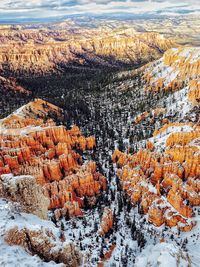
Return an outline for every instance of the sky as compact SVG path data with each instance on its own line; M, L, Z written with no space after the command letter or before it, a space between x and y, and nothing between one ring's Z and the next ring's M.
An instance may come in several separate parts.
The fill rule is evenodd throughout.
M173 16L189 14L200 14L200 0L116 0L112 1L106 0L0 0L0 21L13 20L33 19L37 18L42 20L43 19L57 18L66 16L79 15L102 15L123 14L131 14L136 16L140 15L141 16L149 14L154 15L160 15Z

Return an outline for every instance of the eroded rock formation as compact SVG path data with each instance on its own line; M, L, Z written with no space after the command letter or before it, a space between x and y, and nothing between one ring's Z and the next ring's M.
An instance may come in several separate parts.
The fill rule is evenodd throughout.
M10 79L0 76L0 88L3 88L4 91L12 91L16 93L19 93L27 95L31 95L31 92L22 87L23 86L18 85L15 79L11 78Z
M15 29L2 29L0 35L1 44L0 55L0 67L3 71L8 70L14 73L38 73L43 74L51 72L62 72L66 66L83 66L96 67L100 66L115 67L119 67L123 65L140 64L159 57L165 51L175 45L171 40L167 40L160 35L154 32L149 32L139 33L129 29L124 30L116 28L115 30L107 28L107 29L98 28L94 29L86 29L82 28L71 31L66 29L64 30L49 30L48 28L36 29L24 29L19 27ZM9 41L9 47L7 44Z
M12 201L20 204L20 208L22 212L32 213L38 216L43 219L47 219L47 215L49 203L49 199L48 198L44 196L41 186L37 185L34 177L32 176L15 176L12 174L5 174L0 177L0 197L4 197L4 198L12 200Z
M63 242L56 237L51 230L47 228L33 229L27 227L21 228L15 227L8 230L5 234L4 240L10 245L15 245L22 246L25 250L29 252L33 255L37 254L43 259L48 262L53 261L57 263L64 263L65 266L72 267L72 266L76 267L80 266L81 262L81 254L72 243Z
M164 57L159 60L149 64L143 68L144 72L143 77L146 83L145 86L145 90L150 91L156 92L163 91L176 91L185 87L189 85L189 90L188 97L192 104L194 105L198 104L199 98L199 83L200 61L200 48L187 48L183 48L171 49L164 53Z
M6 118L0 121L1 126L0 133L0 141L2 150L0 152L0 174L6 174L11 173L15 176L22 175L30 175L35 177L37 184L43 188L44 195L50 200L49 205L49 209L59 209L56 214L58 218L67 212L70 215L82 215L81 209L84 205L83 198L95 198L106 186L106 178L101 175L96 169L96 163L91 161L85 164L82 163L81 155L76 151L80 150L93 149L96 145L94 137L83 137L78 127L74 126L69 130L62 126L56 126L55 120L51 119L51 113L54 117L62 118L62 110L51 104L39 99L37 99L24 106L17 111ZM10 177L11 182L16 177L6 176L2 176L2 180L6 177Z
M198 105L200 101L200 81L196 79L197 80L194 80L190 81L189 86L188 98L190 102L194 105Z
M104 210L101 221L100 230L99 228L99 233L100 235L104 235L110 231L113 227L113 217L112 210L106 207Z
M148 214L148 220L158 227L164 223L171 227L177 225L181 231L189 231L195 224L195 219L189 219L193 217L193 206L200 206L199 185L200 168L199 145L200 130L198 126L190 124L190 126L181 124L182 132L168 133L166 140L166 145L163 153L155 150L153 143L148 143L145 150L140 150L133 155L120 152L118 149L113 153L113 161L118 164L119 169L118 174L121 180L123 188L129 195L133 204L137 204L139 202L144 212ZM166 132L176 126L179 130L180 124L174 123L165 126L154 134L154 138L158 134Z

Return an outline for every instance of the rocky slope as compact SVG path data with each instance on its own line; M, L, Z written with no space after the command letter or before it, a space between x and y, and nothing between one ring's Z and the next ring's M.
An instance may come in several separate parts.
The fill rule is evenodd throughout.
M144 73L142 77L145 81L145 85L144 90L162 93L162 91L168 91L173 92L179 90L179 92L174 93L176 109L169 105L158 107L160 108L150 112L145 112L135 117L134 123L139 125L144 122L151 123L156 123L151 117L161 118L160 124L161 128L156 130L153 135L146 144L146 149L142 149L133 155L120 152L116 150L113 155L113 159L121 169L118 174L122 182L123 188L131 198L131 202L135 205L139 202L142 208L143 212L148 214L148 220L157 226L165 224L171 227L178 225L179 229L183 231L189 231L195 226L194 207L200 205L199 186L199 178L200 173L199 142L200 135L198 106L199 108L199 82L200 52L199 48L182 48L168 50L161 59L144 67L140 70ZM174 111L177 122L170 123L165 117L169 111L172 115ZM184 98L180 99L182 91L185 92ZM187 122L189 117L193 118L193 122ZM192 115L192 109L196 115ZM159 119L157 122L159 128ZM171 96L168 96L169 101Z
M12 29L0 29L0 36L1 47L0 52L0 69L5 73L23 73L45 74L53 72L62 73L68 67L81 67L85 68L104 67L116 68L140 64L158 58L162 53L174 45L172 41L164 39L163 36L153 32L139 33L129 28L124 30L116 28L114 31L109 29L97 28L80 28L70 30L70 28L62 29L55 29L41 28L35 29L30 27L29 29L18 28Z
M73 244L73 243L66 240L60 229L55 227L53 223L49 221L40 219L35 215L19 212L19 208L18 205L7 201L0 198L0 213L1 217L0 222L0 248L1 252L0 257L1 265L4 266L60 266L80 266L82 260L82 256L77 248ZM20 177L16 177L15 179L20 179ZM26 186L22 189L26 190Z
M17 223L12 227L6 227L6 222L12 220L12 212L4 217L1 248L8 251L5 240L10 244L16 244L19 238L19 245L25 248L29 253L34 254L34 249L41 258L56 261L59 253L60 262L65 262L65 244L61 254L56 250L54 254L48 254L43 248L40 256L38 240L41 236L54 252L54 247L47 237L60 236L55 242L60 247L66 239L73 241L67 251L73 256L71 260L76 264L82 262L76 247L80 249L84 266L110 266L114 263L118 266L153 266L167 264L171 266L199 266L199 182L199 84L198 80L199 56L198 49L182 48L167 51L163 58L135 71L124 72L110 77L107 85L101 84L95 91L90 83L85 91L78 88L67 90L61 78L55 82L44 79L43 84L39 78L33 78L34 86L39 85L36 95L64 107L64 111L48 102L37 99L23 106L11 115L0 121L1 163L0 195L8 200L2 204L7 213L12 202L19 202L13 214L21 213L13 219ZM25 215L21 212L30 212L44 218L48 211L50 218L59 229L59 235L44 227L35 232L35 227L22 224L24 229L18 228L20 218L34 215ZM170 78L176 71L175 82L179 84L171 89L167 86ZM80 125L80 129L74 126L69 130L62 124L73 124ZM116 148L112 159L119 164L112 164L111 155ZM84 137L81 132L85 135L92 134L96 137ZM157 84L161 77L162 81L159 89ZM27 260L28 256L22 252L23 257ZM33 199L34 205L29 201ZM35 33L39 42L36 29ZM37 256L36 261L41 261ZM37 195L41 197L31 197Z
M53 105L39 99L36 99L15 112L8 117L0 121L1 127L1 161L0 174L7 174L12 173L15 175L32 175L36 178L36 183L43 187L44 195L50 200L49 209L59 209L55 211L57 217L64 216L68 213L68 216L75 215L81 215L82 213L80 208L84 206L84 197L88 198L88 202L95 203L95 196L106 187L106 180L101 174L96 171L96 163L91 161L83 164L81 156L77 151L83 151L87 149L93 149L95 146L95 138L82 136L79 128L74 126L71 130L66 130L64 126L56 126L55 122L56 116L62 118L62 110ZM2 182L7 181L7 177L2 176ZM2 191L6 191L8 195L12 195L8 190L4 190L4 185ZM9 179L12 181L12 177Z
M106 178L96 170L96 163L92 161L85 162L84 165L80 153L87 149L92 150L95 146L95 137L83 137L78 127L74 126L69 131L63 126L56 126L57 116L62 120L63 115L63 111L55 106L39 99L35 99L6 118L0 121L1 129L1 148L0 155L1 161L0 174L0 197L8 200L1 203L5 207L5 211L2 215L1 222L1 232L0 249L8 246L5 244L22 246L27 252L33 255L37 255L46 262L53 261L52 265L58 263L62 263L66 266L80 266L82 256L73 244L68 242L62 229L59 231L54 226L31 215L22 214L22 212L34 214L43 219L48 219L48 209L53 211L52 218L54 223L62 217L68 219L72 216L79 216L83 214L82 208L87 208L95 204L98 196L106 187ZM9 217L10 212L7 206L12 206L12 216L11 223Z
M11 91L10 92L18 93L22 95L29 95L32 93L21 86L17 84L16 80L11 78L10 79L2 77L1 75L0 78L0 89L4 91L4 93Z
M190 98L197 98L196 101L198 101L198 92L199 90L198 83L200 68L200 48L180 48L178 49L173 49L169 50L164 54L163 58L157 61L153 64L151 64L147 67L145 71L144 78L146 81L146 90L160 91L165 90L175 91L181 89L187 85L189 85L190 93ZM192 100L195 101L195 99Z

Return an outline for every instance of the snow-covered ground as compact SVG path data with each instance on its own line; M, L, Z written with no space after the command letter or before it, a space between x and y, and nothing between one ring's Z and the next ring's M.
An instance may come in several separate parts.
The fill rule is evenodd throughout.
M166 86L167 86L178 76L179 72L180 71L173 71L175 70L171 67L164 64L163 59L159 59L161 60L156 61L156 66L157 67L153 68L152 75L153 73L154 77L151 82L152 84L158 80L159 79L163 79L165 87ZM147 70L148 72L148 67Z
M58 231L55 227L50 221L40 220L38 217L31 214L19 213L16 208L12 204L1 198L0 199L0 267L34 267L38 266L44 267L63 266L63 264L57 264L54 262L45 262L37 256L33 256L27 252L21 247L17 246L10 246L4 241L3 236L7 230L16 226L20 228L28 227L30 229L40 229L43 227L51 229L54 233L54 234L58 235Z
M184 117L192 108L192 104L189 103L188 96L188 87L186 87L182 89L168 96L168 97L166 101L166 116L177 113L177 116L180 118L178 119L184 118ZM162 104L162 101L161 102Z
M173 244L163 242L155 245L150 245L145 248L140 255L136 258L135 267L143 267L147 266L152 267L159 267L157 266L168 267L175 266L188 267L189 261L186 254L182 252L178 246Z
M191 119L193 115L191 112L192 107L187 100L188 86L179 91L159 99L149 99L143 91L141 85L137 86L137 82L130 79L116 84L109 85L99 98L88 96L88 102L90 107L91 117L88 121L82 121L82 129L88 133L94 133L97 138L97 162L101 167L108 180L108 189L103 195L101 200L94 209L86 211L83 218L74 218L68 221L64 219L57 223L58 228L55 228L50 221L42 221L44 227L53 227L59 231L60 227L64 227L64 232L67 239L73 241L80 249L83 255L83 266L89 267L98 266L98 261L112 249L111 255L107 258L103 259L105 267L178 267L184 267L188 266L188 260L192 262L190 266L200 267L200 210L196 209L196 218L197 224L190 233L179 233L176 228L170 228L163 226L159 227L155 227L147 222L147 215L141 215L138 207L128 207L123 194L117 187L116 169L109 163L113 150L118 147L120 138L124 147L124 152L132 144L137 146L137 136L146 142L147 136L147 132L151 133L153 127L147 123L143 125L133 125L133 120L134 116L147 109L149 110L157 106L166 108L165 116L181 122L189 113ZM15 224L21 227L25 225L29 227L37 227L41 226L41 222L34 215L19 214L12 210L12 206L2 199L0 202L0 253L0 266L55 266L55 263L43 263L39 257L30 255L21 248L15 246L9 247L3 240L2 236L6 229ZM98 232L100 225L102 213L105 206L110 207L115 215L115 224L113 233L105 237L101 237ZM159 135L148 139L153 142L158 149L164 149L166 140L171 133L182 131L192 131L193 129L187 125L182 126L172 126ZM166 85L173 80L179 74L166 65L163 72L159 73L159 69L163 68L162 60L161 59L154 74L158 74L157 78L166 78ZM20 115L23 108L18 110L14 115ZM32 127L27 127L24 134L28 131L32 131ZM193 59L194 60L199 57L197 52ZM130 143L130 136L134 137ZM178 49L174 49L174 54ZM127 88L131 90L125 92ZM187 55L185 51L183 56Z
M165 86L169 86L171 82L172 82L177 78L178 78L182 71L182 69L178 67L181 62L184 70L184 63L187 62L187 64L191 64L191 65L199 61L200 57L200 49L199 47L195 47L189 48L190 47L187 47L183 48L175 48L168 50L164 56L160 59L156 61L155 61L146 68L145 73L149 73L149 72L153 75L153 79L151 80L150 84L154 84L156 82L161 79L163 80ZM169 54L169 57L173 57L174 59L175 60L170 63L170 65L166 64L165 59L166 55ZM196 78L193 74L192 72L190 73L191 77ZM189 81L188 80L188 75L186 75L185 80Z
M159 134L149 139L149 141L150 141L155 145L156 149L161 150L159 149L164 149L166 146L166 141L168 138L172 133L181 132L190 132L195 130L191 127L187 125L183 125L181 126L171 126L166 129L166 130Z
M137 208L133 208L129 214L124 210L118 215L117 231L107 237L102 238L98 233L99 222L100 221L98 208L97 210L86 213L84 219L75 219L66 223L64 221L66 236L81 248L84 258L84 262L83 266L97 266L101 256L100 252L103 251L104 255L109 251L114 242L115 246L110 257L106 260L104 260L104 266L107 267L113 266L118 267L124 266L145 267L174 267L199 266L200 241L199 237L200 229L200 225L198 222L191 233L179 233L176 228L167 228L163 226L158 228L151 225L144 220L145 216L138 215ZM142 233L145 239L145 245L144 249L138 246L138 240L134 240L131 235L131 226L127 225L128 221L132 222L134 217L135 223L138 233ZM197 221L200 219L197 216Z
M178 121L184 121L185 117L189 114L191 120L192 122L193 115L192 110L193 106L189 103L188 98L188 87L186 87L178 91L173 93L163 100L161 100L158 104L159 107L165 108L165 117L175 117L177 122ZM185 125L179 126L171 126L169 127L164 131L162 133L148 139L148 141L150 141L155 144L156 149L161 150L165 149L165 145L166 141L170 134L177 132L186 132L193 131L194 129L186 124ZM141 147L146 141L147 140L140 142ZM160 130L160 124L158 124L156 128Z
M117 267L125 266L129 267L173 267L200 266L198 263L200 248L200 238L199 240L200 227L199 218L197 213L197 224L191 232L187 233L179 232L176 227L170 228L165 226L157 227L148 223L147 215L141 215L137 205L129 210L127 203L123 202L121 211L119 207L120 194L117 190L114 177L109 186L115 194L114 199L109 192L107 202L90 211L85 212L84 218L75 218L67 222L63 220L66 236L70 240L71 240L80 248L84 256L84 262L83 266L98 266L98 263L101 259L101 252L104 255L112 249L112 252L107 259L103 259L104 266L108 267L112 266ZM98 234L103 209L108 203L116 217L113 233L108 236L102 237ZM114 243L114 248L112 247Z

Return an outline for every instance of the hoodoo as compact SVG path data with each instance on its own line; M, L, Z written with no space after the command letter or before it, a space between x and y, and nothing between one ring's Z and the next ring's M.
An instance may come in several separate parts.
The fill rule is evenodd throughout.
M48 114L52 113L56 116L62 117L62 110L51 104L39 99L37 99L24 106L8 117L0 121L1 126L0 135L1 146L3 149L0 153L1 161L0 174L12 173L15 175L30 175L35 177L35 183L41 186L44 194L50 201L49 205L49 209L61 209L61 211L55 213L62 215L67 212L71 215L82 215L81 209L84 205L83 198L86 197L90 198L99 195L106 187L106 178L97 171L95 162L82 163L81 155L76 151L80 150L84 151L88 149L92 150L95 146L95 137L83 137L77 125L68 130L63 126L56 126L56 122L50 118Z

